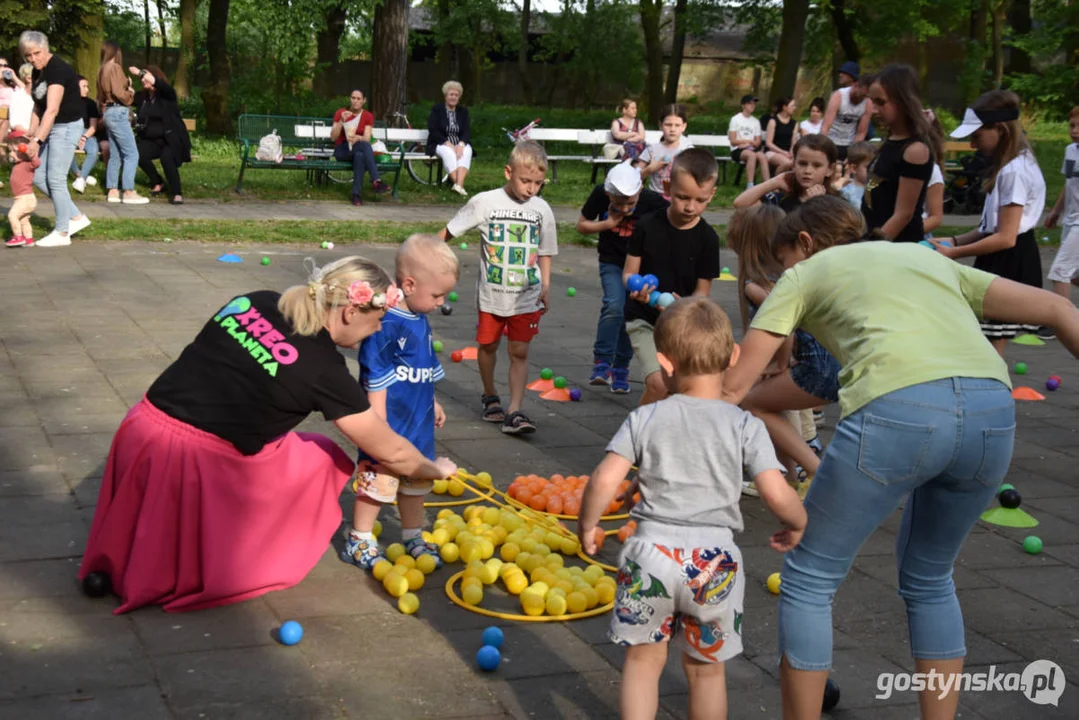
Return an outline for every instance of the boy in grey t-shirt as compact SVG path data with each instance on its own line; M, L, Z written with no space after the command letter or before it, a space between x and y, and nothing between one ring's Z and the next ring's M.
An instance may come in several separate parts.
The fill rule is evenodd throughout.
M484 421L502 423L502 432L509 434L534 433L535 425L521 410L526 383L529 344L538 331L539 320L549 307L551 256L558 254L556 221L551 207L538 194L544 183L547 166L546 153L536 142L524 142L516 145L505 168L506 185L502 188L474 195L439 234L448 241L478 227L481 235L481 261L477 284L479 319L476 339L478 344L477 357L483 388L481 399ZM496 391L494 375L498 348L503 334L508 337L510 402L505 412Z
M752 477L766 506L786 527L773 535L770 546L782 553L798 545L806 524L806 513L795 491L786 483L763 422L721 399L724 372L739 356L728 317L711 298L695 297L676 301L661 313L653 331L658 359L672 396L633 411L607 447L607 453L586 486L578 521L580 542L587 553L595 554L597 523L633 464L637 464L640 500L630 513L639 523L636 534L628 539L620 556L615 607L608 636L615 642L628 647L621 686L621 707L638 707L649 717L656 713L659 676L666 662L668 641L680 642L690 690L690 717L718 717L727 705L723 663L742 652L741 631L744 588L743 562L732 532L744 528L738 506L743 472Z

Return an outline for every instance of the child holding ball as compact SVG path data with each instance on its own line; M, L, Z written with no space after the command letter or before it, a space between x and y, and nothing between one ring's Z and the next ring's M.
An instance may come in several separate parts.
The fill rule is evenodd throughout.
M801 138L794 147L794 166L792 170L778 175L770 180L745 190L734 200L734 208L739 209L757 205L768 196L778 198L774 202L788 213L807 199L820 195L834 193L829 179L837 161L837 150L835 145L826 135L809 135Z
M445 413L435 398L434 384L445 376L432 345L432 333L426 314L441 306L459 278L459 265L455 254L438 236L414 234L404 242L396 255L395 268L398 286L402 296L398 305L387 310L379 331L364 340L359 350L360 378L372 408L387 421L393 430L413 443L418 450L429 458L435 457L434 430L445 422ZM373 531L375 522L384 504L397 500L402 526L402 539L407 552L415 559L424 554L432 555L440 567L438 547L422 540L423 497L431 490L433 483L389 474L361 452L352 486L356 493L352 526L341 559L369 571L382 556Z

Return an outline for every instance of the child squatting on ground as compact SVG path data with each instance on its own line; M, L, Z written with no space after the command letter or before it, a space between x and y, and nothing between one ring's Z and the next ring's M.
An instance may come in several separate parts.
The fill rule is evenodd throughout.
M40 158L35 156L32 160L27 154L25 146L26 138L22 130L15 130L8 136L9 150L9 158L13 165L10 178L10 184L14 201L8 215L14 236L5 242L6 247L28 247L34 244L32 228L30 218L36 208L37 204L32 182L35 170L40 166Z
M364 340L359 350L360 378L372 408L388 422L390 427L430 459L435 458L434 430L445 423L445 413L435 398L435 383L445 375L433 348L431 328L426 314L441 306L459 278L459 265L455 254L438 236L417 234L407 238L396 255L395 273L401 299L396 307L388 307L379 331ZM352 528L341 556L345 560L369 571L382 556L373 532L374 524L384 504L398 501L405 550L414 558L427 554L433 556L438 567L442 564L437 546L424 541L421 535L424 517L423 502L433 483L393 475L373 464L372 459L361 452L352 486L356 494Z
M479 320L476 338L478 345L477 359L483 386L481 400L483 421L502 424L502 432L509 434L533 433L537 427L521 410L528 374L528 346L538 332L539 320L549 307L551 257L558 253L555 215L547 202L538 196L545 180L547 160L543 147L529 140L516 145L504 170L506 185L502 188L477 194L460 210L439 234L446 241L479 227L482 247L477 285ZM503 334L508 337L510 405L505 411L496 390L494 375L498 349Z
M772 535L770 546L782 553L798 545L806 524L806 512L794 490L785 481L763 423L737 406L721 401L725 371L737 361L740 349L734 344L730 320L711 298L686 298L667 307L657 321L654 334L657 360L671 396L633 411L611 441L585 489L578 526L581 545L590 555L598 551L594 536L600 516L614 498L632 465L637 465L640 500L630 513L639 524L635 535L628 539L619 558L615 611L608 631L612 641L628 647L622 673L620 706L622 718L654 718L658 709L659 679L667 659L668 641L678 641L689 688L689 717L727 717L725 662L742 652L741 633L745 575L733 532L744 529L739 506L743 472L753 479L764 502L786 528Z
M640 404L645 405L667 396L668 390L661 377L653 337L653 328L662 310L649 304L651 291L671 293L677 298L691 295L708 297L713 279L719 276L719 238L715 231L701 216L715 194L718 168L714 155L704 149L689 149L678 155L672 164L670 181L671 205L666 211L653 213L639 222L628 244L622 279L624 285L633 274L656 276L658 287L646 284L637 292L628 293L624 312L627 332L646 381Z

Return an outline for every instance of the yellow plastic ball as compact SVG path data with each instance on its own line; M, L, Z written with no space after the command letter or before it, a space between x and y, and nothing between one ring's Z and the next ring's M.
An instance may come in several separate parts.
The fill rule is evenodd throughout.
M605 605L613 601L615 596L615 587L613 584L599 583L595 588L594 592L597 594L598 604L602 604Z
M383 527L380 521L376 520L373 525L372 533L376 539L379 538L383 531Z
M543 614L545 610L545 602L543 596L532 592L523 592L520 596L520 600L523 611L530 616L538 616Z
M574 577L580 577L583 575L584 571L582 567L575 565L566 567L567 571Z
M470 585L462 590L462 600L468 605L477 606L481 604L484 593L481 585Z
M777 572L769 575L766 582L767 588L773 595L777 595L780 593L781 579L781 574Z
M590 584L594 586L598 580L604 576L604 572L602 568L596 565L590 565L583 570L583 575Z
M545 536L545 544L552 548L559 548L561 543L562 537L561 535L555 532L548 532Z
M507 542L501 547L500 556L505 562L514 562L520 552L520 546L512 542Z
M425 580L425 576L419 569L411 568L404 574L407 581L409 590L414 591L421 589L423 587Z
M460 546L460 557L463 562L468 563L474 560L478 560L482 558L482 548L479 543L470 540L461 545Z
M483 522L493 526L501 523L502 515L498 508L488 507L483 512Z
M566 580L556 580L553 586L561 590L568 595L574 591L574 585L570 581Z
M562 567L552 570L557 582L558 581L566 580L568 581L572 580L574 576L569 569Z
M416 561L416 569L420 570L425 575L429 575L437 569L437 562L433 555L424 553Z
M498 578L497 571L492 566L484 565L479 572L479 577L483 583L483 584L488 585L495 583Z
M373 576L376 580L381 582L390 572L395 565L386 559L381 559L375 563L372 569Z
M416 567L416 559L407 553L396 558L393 564L403 566L409 569Z
M406 554L406 550L403 544L399 543L394 543L387 547L385 554L387 559L391 562L396 562L398 558Z
M449 533L447 529L443 528L437 528L431 534L431 538L430 542L440 546L449 541Z
M457 526L451 523L447 525L444 529L446 533L447 537L447 541L452 542L457 541L459 530ZM439 545L444 544L442 543L438 543Z
M601 575L596 582L596 587L606 584L613 588L616 586L616 582L614 578L608 575Z
M586 609L590 610L596 607L599 603L599 599L597 591L589 586L582 589L581 592L587 599Z
M455 515L454 511L448 508L440 509L435 517L440 520L449 518Z
M485 472L479 472L475 477L476 483L482 487L490 487L492 484L492 477L489 473Z
M535 582L529 586L529 590L538 594L542 597L546 595L550 588L548 584L543 582Z
M480 550L480 557L485 560L493 557L495 549L495 545L489 538L483 537L478 542Z
M459 559L459 548L454 542L449 542L440 546L440 556L444 562L448 564L455 562Z
M567 608L570 613L579 613L584 612L587 608L587 597L581 592L576 591L569 594L566 599L567 603Z
M459 530L454 540L460 547L467 543L472 541L476 538L472 533L467 530Z
M543 543L539 543L535 545L533 550L533 554L545 557L549 555L551 551L549 546Z
M527 537L519 543L519 545L522 551L529 553L533 553L536 545L538 544L534 538L530 537Z
M514 563L508 562L504 562L499 569L499 576L503 578L512 571L520 571L519 567Z
M398 608L401 613L408 615L414 614L418 611L420 603L418 597L411 592L407 592L398 599Z
M576 555L579 549L579 544L576 539L567 537L561 539L559 547L560 551L565 555L571 556Z
M433 542L433 534L429 531L421 531L421 538L425 541L423 542L429 543Z
M409 582L404 576L398 573L392 572L386 575L383 581L384 587L391 596L398 598L404 595L409 589Z
M461 581L462 592L466 587L472 585L476 585L482 588L483 583L478 576L464 576Z
M546 567L541 565L533 570L529 575L530 579L533 583L544 581L551 575L550 571Z
M529 556L527 560L518 562L522 569L524 571L530 575L536 568L543 564L542 561L542 557L534 554Z
M463 494L465 489L463 485L459 480L453 479L448 482L447 491L452 497L459 497Z
M528 586L528 582L523 573L519 571L508 573L504 578L504 583L508 592L514 595L520 595Z
M548 594L546 598L546 613L553 616L560 616L566 613L568 605L566 598L559 594Z
M530 572L526 569L525 565L532 556L530 552L520 551L514 561L525 573Z
M448 483L445 479L434 480L432 491L436 494L442 495L446 493L448 487Z
M556 570L564 568L564 561L563 556L553 553L546 556L543 563L549 568L553 570Z

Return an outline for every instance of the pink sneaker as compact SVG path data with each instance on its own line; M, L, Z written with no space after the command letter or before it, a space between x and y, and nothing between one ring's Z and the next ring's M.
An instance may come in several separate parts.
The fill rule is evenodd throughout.
M28 244L33 245L32 239L28 243L26 238L22 236L15 236L5 242L5 246L9 248L22 247Z

